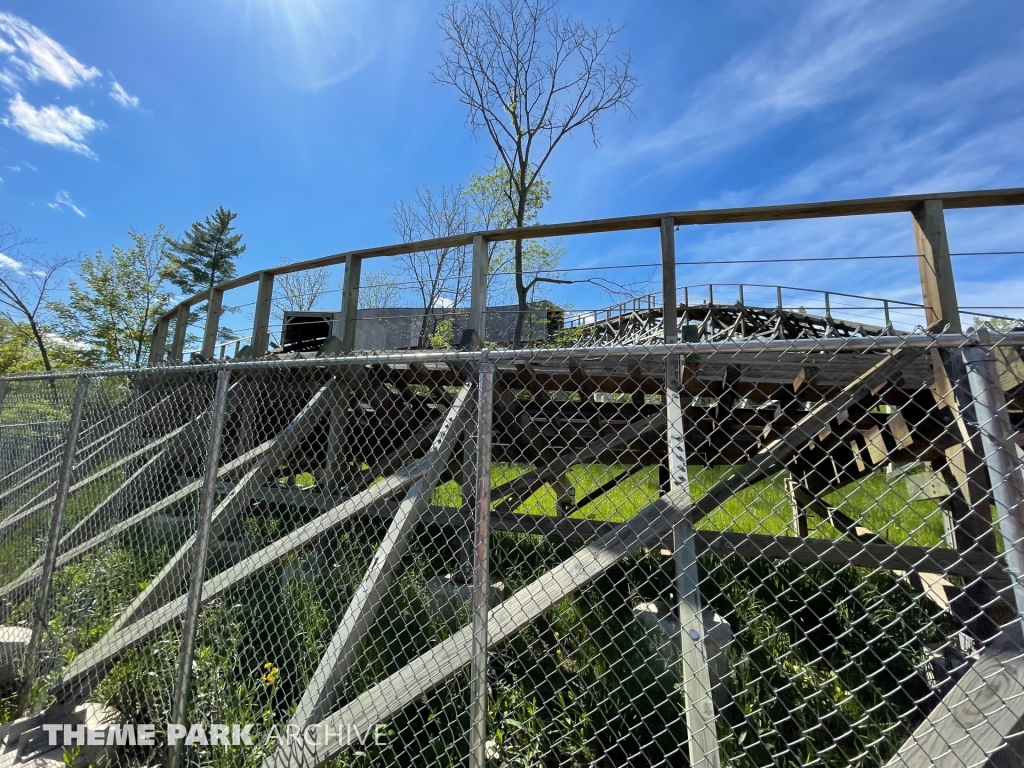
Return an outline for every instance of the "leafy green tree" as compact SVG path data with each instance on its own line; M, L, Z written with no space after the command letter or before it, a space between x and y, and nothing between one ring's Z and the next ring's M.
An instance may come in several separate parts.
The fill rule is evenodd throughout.
M502 165L487 174L472 174L465 190L471 212L474 230L503 229L516 226L517 212L510 204L506 191L508 187L508 170ZM522 249L522 278L528 302L543 296L545 286L555 283L565 283L555 273L565 251L562 241L548 242L534 240L524 243ZM488 294L489 303L493 305L516 301L515 276L515 246L512 241L489 242ZM528 226L537 223L541 210L550 199L550 182L538 176L527 195L523 223Z
M212 216L207 216L204 222L195 221L180 241L166 236L164 240L170 252L171 282L187 294L193 294L201 290L207 290L219 283L233 278L236 274L236 260L246 249L246 245L241 243L242 234L233 234L234 228L232 223L238 215L220 205Z
M164 228L162 224L153 236L130 230L131 245L127 247L113 245L109 259L101 252L83 260L80 270L81 281L71 280L68 285L70 297L66 303L54 303L53 307L63 332L68 338L89 348L98 363L135 367L142 365L157 318L172 306L174 295L170 285L173 266Z
M238 215L220 205L212 216L207 216L204 222L196 221L180 240L164 237L170 252L170 281L187 295L209 290L219 283L229 280L236 275L236 261L246 249L241 233L235 234L232 222ZM190 323L206 313L207 305L202 304L196 317L190 317ZM231 337L233 332L225 327L220 329L220 337ZM231 308L224 307L224 312L230 312Z
M506 169L504 192L518 228L526 223L530 196L555 148L563 139L580 128L588 128L596 145L598 119L605 111L629 110L638 81L630 72L630 53L616 55L611 51L619 29L592 27L571 20L557 10L557 0L448 0L438 20L446 43L434 76L436 82L453 87L467 110L467 122L475 133L484 133L493 143L495 164ZM514 346L521 346L529 291L525 274L524 243L517 239L513 251L513 270L518 309Z

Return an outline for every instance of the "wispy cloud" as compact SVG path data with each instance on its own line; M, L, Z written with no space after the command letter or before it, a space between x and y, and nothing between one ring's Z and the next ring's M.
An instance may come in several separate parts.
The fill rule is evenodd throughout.
M137 108L141 100L136 96L132 95L127 92L119 82L113 79L113 84L109 93L110 97L118 103L127 108Z
M84 211L77 207L68 192L62 190L57 193L54 201L47 203L48 207L57 210L62 210L66 208L72 211L80 217L85 217L86 215Z
M4 125L16 129L34 141L70 150L97 160L97 155L84 143L88 135L95 130L105 128L105 123L101 120L97 120L79 111L77 107L73 106L63 108L52 105L37 109L30 104L18 92L8 103L10 112L2 121Z
M782 24L700 84L684 110L671 124L653 133L641 135L628 145L622 158L630 160L655 153L661 162L670 156L676 164L702 164L829 103L846 99L867 86L857 75L876 64L879 59L929 29L930 23L958 4L926 0L909 0L898 5L878 0L820 0L807 6L793 24Z
M0 269L11 269L19 273L23 271L23 264L19 261L0 252Z
M67 88L72 88L102 76L100 71L79 61L62 46L29 22L10 13L0 12L0 54L5 54L10 62L22 71L33 82L48 80Z

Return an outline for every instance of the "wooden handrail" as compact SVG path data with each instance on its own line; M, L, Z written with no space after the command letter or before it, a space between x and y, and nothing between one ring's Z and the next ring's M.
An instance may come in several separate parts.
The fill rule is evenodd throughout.
M481 236L488 242L555 237L662 227L662 221L671 219L674 226L765 222L861 215L912 212L928 200L940 200L944 209L953 209L1024 205L1024 188L921 194L834 201L659 213L474 232L440 238L348 251L252 272L217 285L214 290L222 292L254 283L263 275L274 276L343 264L351 258L366 259L473 245L474 237ZM184 300L163 315L157 325L158 332L182 310L208 299L211 291L207 289Z

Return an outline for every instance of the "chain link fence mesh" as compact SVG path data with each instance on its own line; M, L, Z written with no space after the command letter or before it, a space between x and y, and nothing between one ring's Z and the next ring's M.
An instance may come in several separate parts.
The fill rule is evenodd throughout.
M856 766L924 765L943 751L964 765L983 765L999 748L1018 765L1012 733L1023 713L1021 411L1024 404L1024 334L985 336L853 336L766 341L316 357L299 353L268 361L7 380L0 427L0 590L4 754L47 756L74 765L158 766L167 763L185 616L198 616L187 694L180 765L213 766ZM59 534L48 542L77 389L88 385ZM110 745L49 745L45 723L93 726ZM211 497L203 494L211 428L222 434ZM154 725L153 744L129 743L117 724ZM223 422L214 418L215 379L229 370ZM210 546L196 568L197 535L208 510ZM194 578L202 578L201 605L188 596ZM485 728L472 728L474 705L486 715ZM37 634L38 656L25 655Z

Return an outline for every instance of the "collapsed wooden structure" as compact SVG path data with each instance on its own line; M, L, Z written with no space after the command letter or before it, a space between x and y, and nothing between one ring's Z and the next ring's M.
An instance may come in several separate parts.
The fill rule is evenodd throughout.
M202 496L198 533L181 544L96 645L73 658L52 690L53 710L4 727L7 746L37 744L40 724L86 701L123 654L195 617L202 607L365 515L379 516L388 526L290 721L348 737L281 745L266 766L320 765L351 745L353 735L389 719L468 665L482 678L481 658L564 599L642 548L668 551L675 563L690 765L720 764L696 560L698 552L906 571L939 586L936 595L973 649L975 677L1000 653L1000 670L1018 670L1024 645L1021 635L1024 495L1016 446L1024 400L1024 334L962 336L942 213L945 207L1024 204L1024 190L1011 190L643 217L465 236L476 254L470 329L484 328L487 240L654 226L662 231L663 296L675 296L675 225L911 211L918 242L925 310L933 335L904 333L781 308L672 303L595 322L582 329L574 348L487 353L469 333L462 353L351 355L361 262L373 252L328 257L346 264L341 330L315 354L276 360L266 352L273 273L259 273L257 324L246 360L165 367L136 375L131 427L116 413L72 436L69 450L51 452L1 482L0 502L18 501L19 507L0 521L0 541L31 515L52 506L52 541L38 561L0 589L3 616L35 594L37 614L45 617L52 574L165 515L187 515L186 501ZM352 698L343 689L418 524L451 524L467 539L452 550L451 571L472 572L474 621ZM927 547L892 542L824 500L827 495L892 466L923 462L945 481L946 545ZM487 531L531 533L583 542L575 554L494 606L487 594ZM789 474L794 516L792 536L697 529L693 527L740 492L785 471ZM307 521L205 578L206 548L228 538L255 503L302 506ZM992 691L983 674L971 695L955 686L893 761L921 766L958 751L959 714ZM188 308L203 299L211 303L203 350L212 353L224 292L240 280L184 302L157 325L151 361L183 357ZM659 497L623 522L588 519L587 507L648 468L657 473ZM61 526L67 496L121 470L123 482L73 526ZM578 499L565 477L575 467L599 464L626 467ZM999 716L987 714L990 743L1002 745L1020 723L1013 702L1002 702ZM720 468L722 477L698 498L692 498L688 467ZM556 515L534 514L528 502L541 488L555 489ZM808 536L807 514L829 521L842 537L836 540ZM491 484L490 463L529 466L511 481ZM111 460L109 450L129 428L144 444ZM461 488L458 505L439 505L434 490L451 481ZM301 474L315 478L307 490L280 481ZM478 767L483 746L477 726L470 744ZM433 242L376 249L380 253L438 246Z

